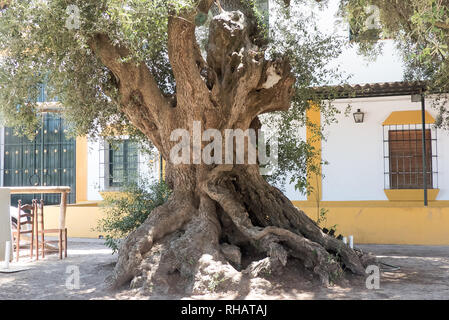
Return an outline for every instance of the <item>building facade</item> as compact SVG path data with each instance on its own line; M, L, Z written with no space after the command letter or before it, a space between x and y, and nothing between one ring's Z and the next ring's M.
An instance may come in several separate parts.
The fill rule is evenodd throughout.
M306 199L296 200L290 196L296 206L306 211L309 216L316 220L322 207L327 211L325 224L328 228L336 226L337 232L346 235L354 235L355 241L359 243L449 245L449 131L439 130L434 125L437 112L431 107L433 102L432 96L426 97L425 102L427 108L425 114L425 153L422 139L423 133L421 102L411 102L411 94L415 90L411 84L400 82L358 86L360 94L354 98L337 99L331 103L340 111L336 122L324 128L325 138L320 140L313 139L311 131L306 137L321 153L321 159L329 164L321 165L321 175L309 177L310 183L315 189ZM318 110L311 109L308 116L317 124L323 123L324 119ZM363 114L363 122L357 124L353 115L358 111ZM428 204L424 204L424 185L427 186ZM426 170L423 169L423 157L426 163ZM348 115L348 106L351 110Z
M324 127L325 139L317 139L310 128L298 128L300 139L308 140L319 152L320 156L315 161L318 166L322 161L329 163L321 166L321 174L308 177L314 190L307 195L301 194L291 185L285 186L285 194L299 208L305 211L312 219L317 220L321 212L326 212L323 224L326 228L336 227L336 233L353 236L357 243L449 245L449 132L435 128L436 111L431 108L432 96L426 98L427 109L424 132L426 148L423 150L421 104L411 101L410 84L397 82L352 87L359 90L355 97L336 99L332 103L340 112L335 123ZM125 183L141 175L157 181L162 176L163 165L158 157L150 158L125 136L118 138L122 141L113 147L102 141L94 141L84 137L71 138L65 134L67 129L58 113L48 112L42 116L42 127L33 141L15 136L13 128L0 128L0 186L68 185L73 189L68 199L67 222L70 237L97 237L102 235L95 230L97 222L103 215L100 206L104 192L118 190ZM403 73L399 55L395 50L392 41L386 40L384 54L368 65L356 52L355 48L345 49L336 64L354 75L353 81L361 82L380 81L398 81ZM331 2L328 9L318 13L317 20L324 32L350 35L348 30L335 30L335 15L338 5ZM57 227L58 206L50 206L59 202L59 196L50 195L43 198L49 206L46 217L48 227ZM324 125L325 119L318 109L311 108L307 116L317 125ZM265 13L273 4L266 0L261 0L257 3ZM359 110L363 115L363 122L356 123L353 115ZM424 205L424 184L427 188L428 204ZM43 89L39 101L46 102L45 93ZM19 197L13 197L13 205ZM426 171L422 161L426 160ZM275 17L269 17L271 24Z
M335 227L338 234L353 235L357 243L449 245L449 132L435 128L436 111L432 108L432 95L426 98L425 128L425 152L422 139L423 133L421 103L411 101L411 94L414 89L409 83L386 83L367 85L359 88L360 93L351 98L343 98L332 101L333 106L340 111L336 118L336 122L323 127L324 139L317 139L311 128L298 128L301 139L308 140L319 152L319 157L314 161L328 163L320 166L321 174L309 175L309 183L313 188L307 196L296 191L293 185L285 186L286 194L295 206L306 212L312 219L317 220L324 209L326 213L322 226L329 228ZM162 165L158 156L151 158L125 136L119 137L121 141L112 147L103 141L93 141L83 137L72 139L64 135L65 128L64 123L57 113L44 113L42 121L44 125L34 141L14 136L12 128L2 128L0 132L1 158L1 186L66 185L72 188L67 211L67 224L70 237L97 237L102 235L95 230L97 222L102 216L101 204L103 192L119 190L122 185L141 176L157 181L162 175ZM316 125L323 125L325 121L318 108L312 107L308 112L309 120ZM47 207L47 226L57 225L58 209L56 205ZM56 195L45 198L47 204L56 204L60 201ZM424 175L426 180L428 203L424 205ZM355 114L364 120L356 122ZM423 159L427 164L424 172Z

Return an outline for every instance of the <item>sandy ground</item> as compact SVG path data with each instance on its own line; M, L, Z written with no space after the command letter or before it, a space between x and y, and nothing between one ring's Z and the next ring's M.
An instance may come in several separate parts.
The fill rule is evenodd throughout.
M18 263L11 263L12 267L28 266L29 270L16 273L0 273L0 299L449 299L449 247L425 246L371 245L358 245L362 250L371 252L378 256L382 262L401 267L399 271L382 271L379 290L368 290L365 285L365 278L348 275L346 281L328 288L323 288L312 277L298 277L293 270L284 273L281 278L242 280L239 292L233 292L226 294L209 294L201 296L143 296L134 290L110 291L106 288L104 281L112 270L116 257L103 244L102 240L70 239L67 259L60 261L56 255L49 256L44 260L34 261L24 258ZM72 284L70 276L75 268L79 268L80 280L79 290L67 288L66 283Z

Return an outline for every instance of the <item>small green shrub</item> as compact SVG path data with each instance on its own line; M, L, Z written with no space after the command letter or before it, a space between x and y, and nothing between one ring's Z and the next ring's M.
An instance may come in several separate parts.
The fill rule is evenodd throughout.
M155 208L165 203L172 192L164 182L150 183L146 181L141 181L138 183L131 183L123 187L121 191L115 192L105 192L103 195L104 200L102 204L102 209L105 213L105 217L99 221L96 230L105 234L105 245L113 249L113 252L117 252L119 248L121 239L125 238L129 233L133 231L141 225Z

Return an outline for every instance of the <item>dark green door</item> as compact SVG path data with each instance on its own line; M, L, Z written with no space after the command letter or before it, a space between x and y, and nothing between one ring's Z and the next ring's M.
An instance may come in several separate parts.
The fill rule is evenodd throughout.
M67 130L62 119L58 113L44 113L42 117L42 127L37 133L35 139L31 141L26 137L19 137L14 134L14 128L4 128L4 147L3 156L4 160L3 175L3 186L70 186L72 189L68 197L68 203L75 203L75 174L76 166L75 139L70 139L66 136ZM41 198L40 194L34 195L13 195L11 198L11 204L16 205L18 199L22 199L22 201L27 203L36 198ZM42 196L46 204L58 204L60 200L60 195L47 194Z

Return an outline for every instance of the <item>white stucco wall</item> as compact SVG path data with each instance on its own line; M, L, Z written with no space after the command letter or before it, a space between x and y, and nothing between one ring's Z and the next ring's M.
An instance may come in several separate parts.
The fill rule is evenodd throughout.
M325 129L326 141L322 141L322 154L323 160L328 161L328 165L323 166L323 201L351 201L374 200L388 200L384 194L383 133L382 122L394 111L421 110L420 103L412 103L409 95L401 97L368 98L349 100L338 100L333 105L343 112L337 116L338 123L331 125ZM449 132L438 129L437 133L438 163L438 186L441 190L437 200L449 200ZM361 109L365 114L365 121L359 125L355 123L352 114L357 109ZM437 113L431 107L431 102L427 101L427 111L435 117ZM345 116L344 111L349 103L352 107L352 111L349 116Z
M89 201L102 200L102 198L99 192L100 188L100 163L99 154L100 144L98 141L88 140L88 164L87 169L88 167L87 179L88 183L87 192L87 197Z
M449 130L439 130L438 133L438 179L439 187L440 191L437 200L449 200Z
M332 1L322 2L326 5L320 5L314 1L307 1L300 4L293 4L296 9L302 13L308 13L311 8L319 31L326 35L331 35L340 37L345 40L344 46L341 48L342 52L340 56L329 63L327 67L332 68L337 68L344 73L345 76L351 76L347 83L354 84L403 81L404 65L401 54L393 40L382 40L378 42L382 44L382 51L375 59L371 59L359 54L358 46L354 43L349 43L349 24L344 22L342 18L338 16L340 1ZM331 74L328 80L331 85L338 85L340 80ZM271 0L270 7L276 7L275 3Z

